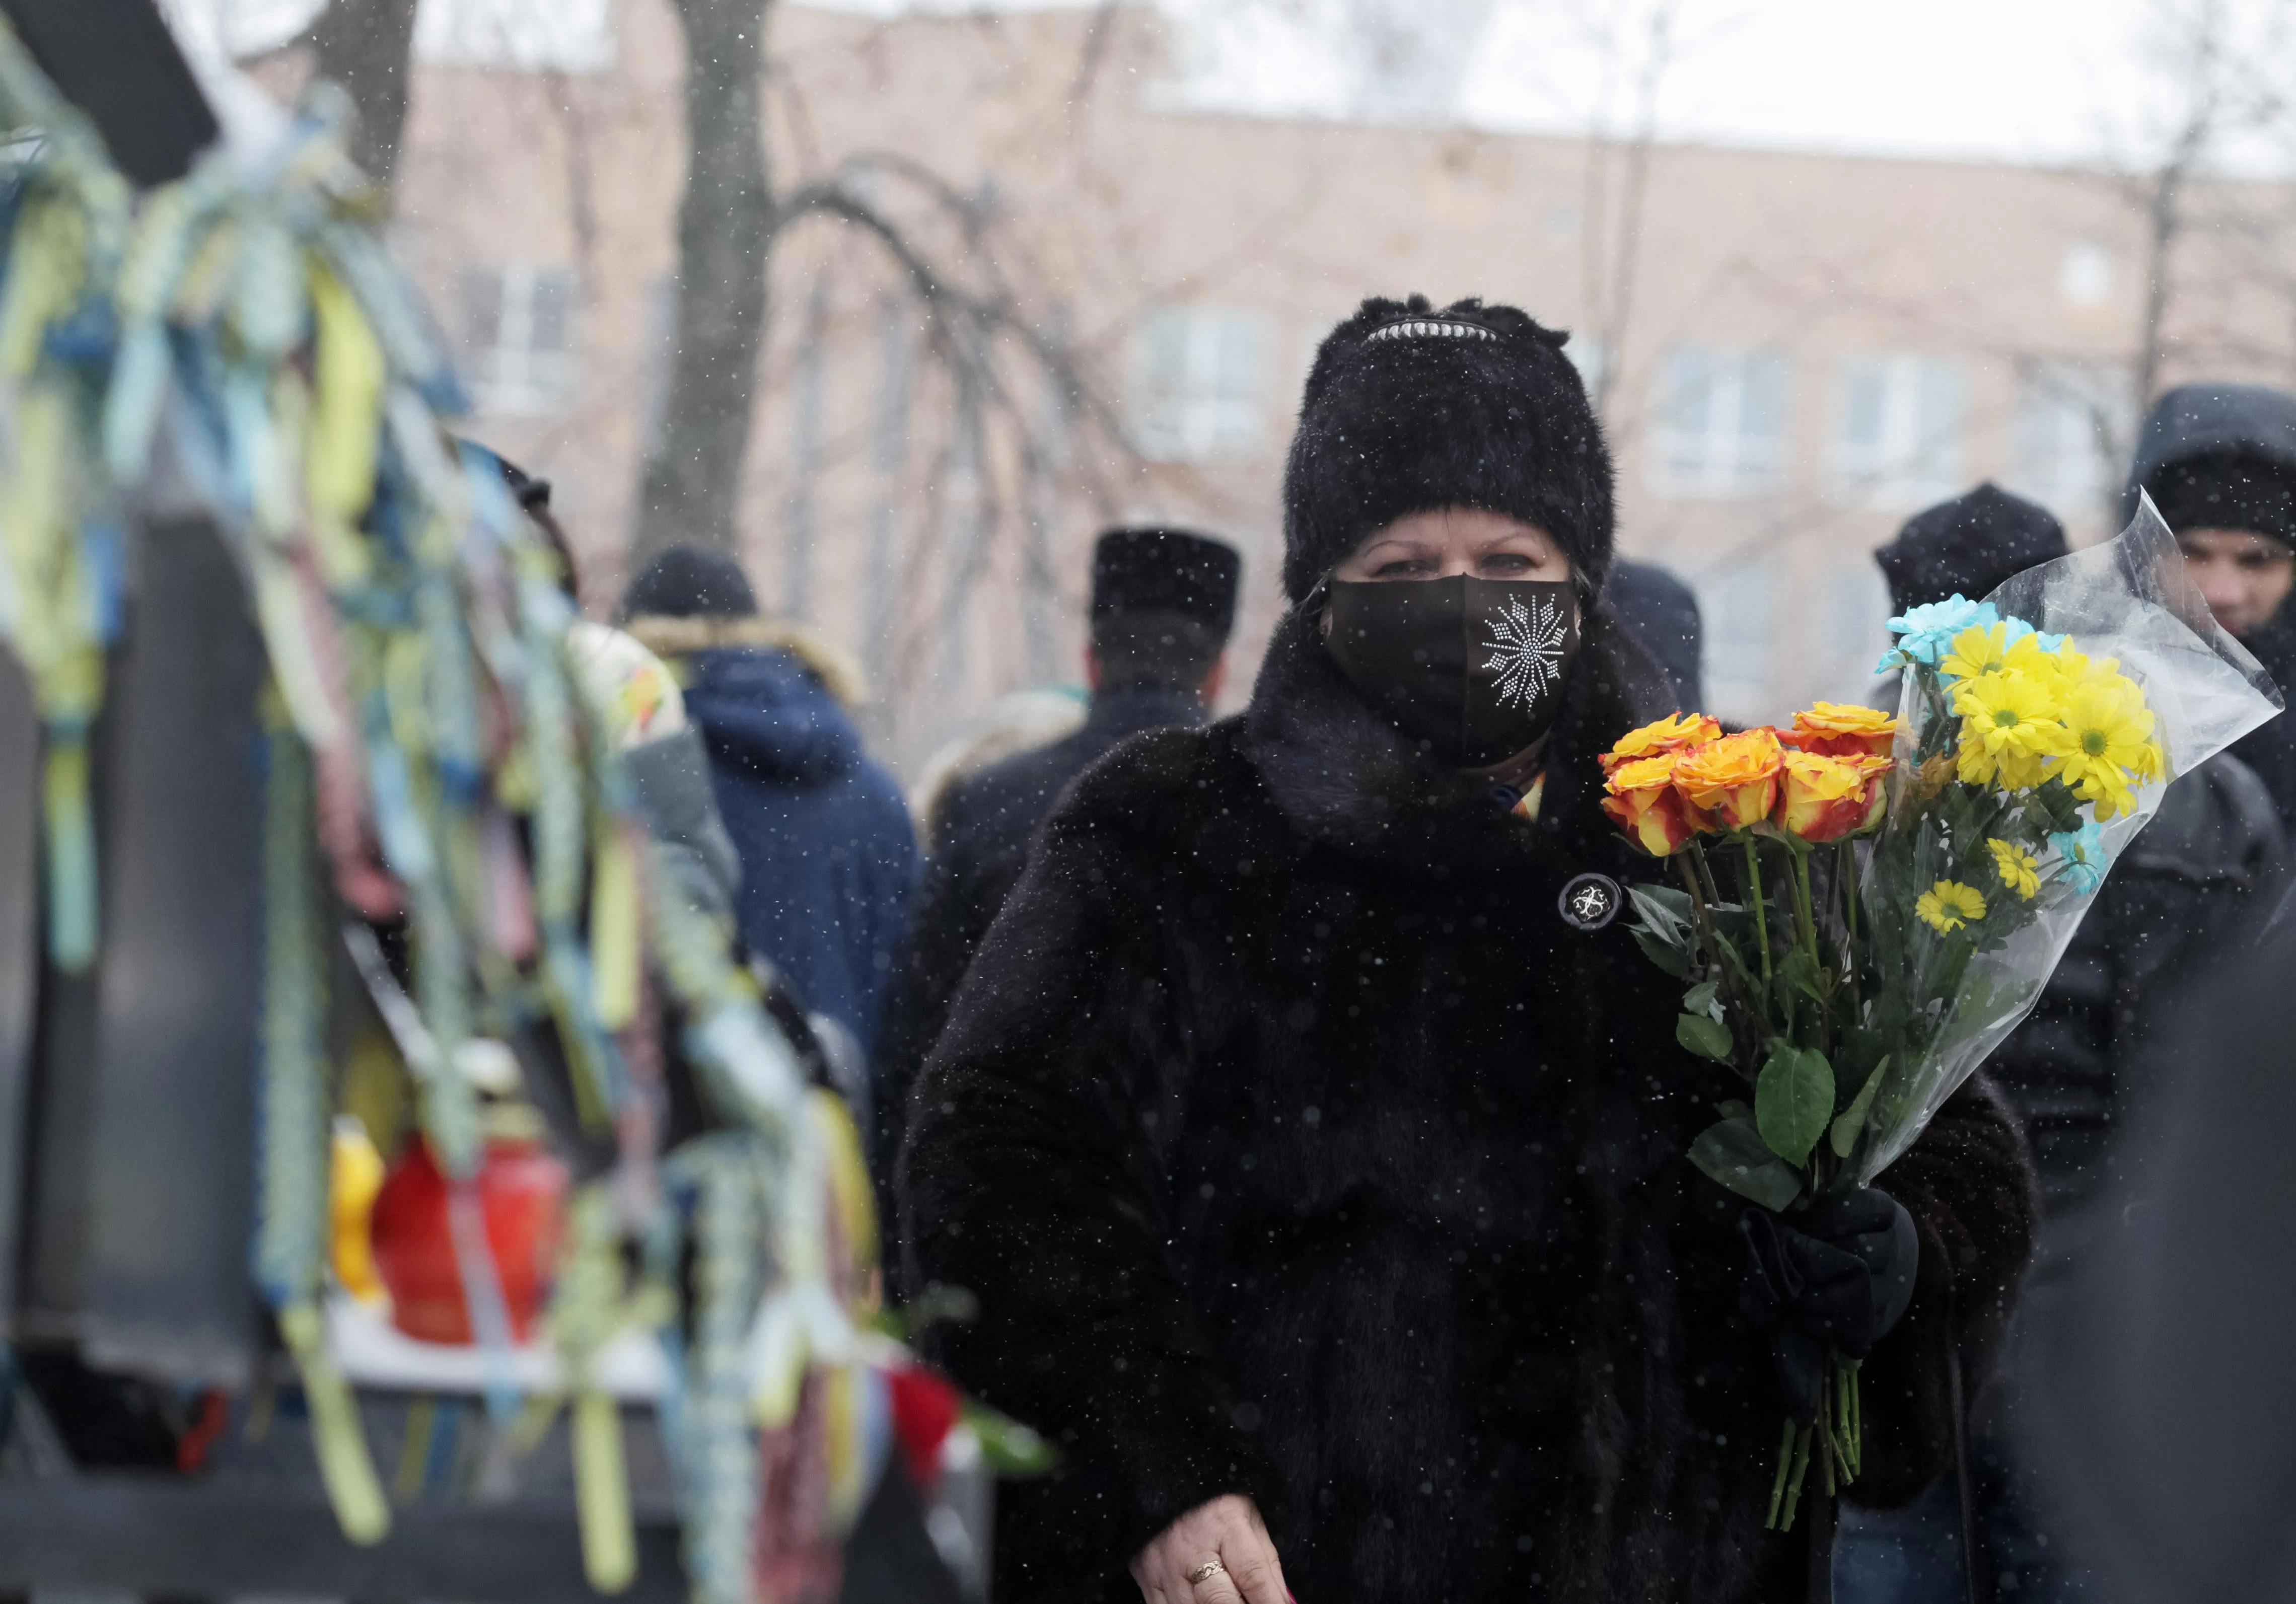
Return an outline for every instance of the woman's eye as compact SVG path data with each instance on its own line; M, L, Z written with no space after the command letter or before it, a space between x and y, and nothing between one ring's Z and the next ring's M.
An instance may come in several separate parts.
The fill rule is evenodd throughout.
M1403 577L1422 571L1426 566L1423 560L1414 559L1395 559L1380 564L1373 569L1373 577Z
M1499 573L1518 573L1527 571L1535 566L1531 558L1521 553L1496 553L1484 558L1482 566L1486 571Z

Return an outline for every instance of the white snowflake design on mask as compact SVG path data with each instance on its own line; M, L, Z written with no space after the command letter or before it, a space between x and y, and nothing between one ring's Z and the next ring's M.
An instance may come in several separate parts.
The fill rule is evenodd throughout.
M1568 621L1559 607L1544 597L1527 607L1519 597L1508 596L1503 612L1488 622L1494 637L1483 643L1494 653L1483 667L1500 670L1496 689L1501 704L1532 707L1541 695L1558 684Z

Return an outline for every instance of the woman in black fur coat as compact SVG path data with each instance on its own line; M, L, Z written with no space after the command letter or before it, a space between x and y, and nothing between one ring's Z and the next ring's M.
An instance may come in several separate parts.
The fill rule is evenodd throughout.
M1666 708L1654 669L1599 604L1612 548L1611 462L1562 340L1512 307L1368 301L1319 350L1286 475L1286 614L1244 714L1203 729L1138 737L1083 775L1046 824L1024 880L989 935L913 1100L901 1181L908 1277L975 1293L979 1320L940 1332L938 1354L967 1387L1046 1432L1063 1455L1051 1478L1011 1488L998 1513L996 1598L1212 1604L1410 1600L1783 1604L1806 1596L1805 1540L1763 1530L1782 1412L1768 1333L1748 1316L1744 1205L1697 1174L1683 1154L1738 1083L1675 1045L1677 987L1641 953L1615 912L1617 881L1658 875L1621 847L1598 810L1597 751ZM1872 1259L1877 1342L1865 1368L1866 1461L1854 1495L1882 1503L1913 1496L1949 1459L1947 1346L1976 1371L2024 1259L2032 1212L2020 1141L1991 1093L1973 1082L1881 1181L1904 1251ZM1481 656L1440 638L1510 610L1534 620L1508 695Z

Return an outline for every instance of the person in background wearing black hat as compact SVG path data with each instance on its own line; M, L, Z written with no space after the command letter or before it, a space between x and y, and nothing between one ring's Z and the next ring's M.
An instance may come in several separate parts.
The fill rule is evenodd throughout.
M2296 611L2288 602L2296 579L2296 397L2258 385L2192 384L2170 389L2155 405L2140 435L2125 502L2126 515L2134 517L2139 489L2148 494L2178 541L2189 568L2220 625L2251 651L2285 693L2296 681ZM2274 718L2232 747L2231 754L2250 766L2271 793L2286 827L2296 832L2296 722L2284 716Z
M2127 849L2101 890L2031 1014L1989 1059L1987 1069L2021 1121L2039 1180L2042 1222L2030 1287L2054 1283L2083 1240L2081 1206L2110 1183L2120 1154L2114 1137L2158 1067L2153 1038L2181 982L2240 949L2284 878L2284 838L2269 795L2251 771L2226 754L2172 783L2155 818ZM2045 508L1987 484L1916 515L1877 553L1895 614L1956 594L1980 600L2017 573L2070 553L2062 525ZM1999 1390L1981 1400L1972 1452L1980 1575L2005 1597L2048 1600L2066 1597L2078 1572L2063 1544L2046 1536L2039 1498L2013 1454L2012 1400ZM1935 1556L1931 1575L1949 1576L1958 1499L1948 1485L1928 1500L1916 1518L1853 1522L1844 1534L1841 1604L1867 1604L1906 1596L1881 1579L1900 1568L1884 1550L1908 1542ZM1923 1596L1958 1599L1958 1585Z
M1863 1362L1868 1453L1857 1496L1910 1499L1948 1460L1940 1354L1953 1342L1975 1370L2024 1258L2030 1186L2013 1124L1980 1078L1969 1084L1874 1189L1819 1212L1759 1221L1687 1161L1689 1143L1743 1083L1676 1044L1680 986L1636 945L1620 880L1661 879L1665 866L1632 855L1601 814L1598 753L1673 705L1672 687L1603 604L1614 548L1611 460L1562 336L1511 307L1368 300L1319 348L1285 472L1285 613L1242 715L1130 741L1069 788L964 982L914 1094L898 1178L908 1282L970 1289L979 1318L930 1330L931 1351L974 1395L1040 1429L1062 1455L1050 1477L1000 1492L993 1594L1004 1604L1260 1604L1556 1599L1583 1604L1796 1604L1831 1544L1764 1528L1784 1410L1778 1331L1821 1317ZM1763 1275L1742 1226L1841 1273L1837 1300Z
M799 627L761 617L754 593L737 563L721 553L679 546L655 556L631 582L623 599L623 628L679 671L686 715L702 730L719 809L742 863L736 920L749 951L775 966L808 1011L841 1027L864 1066L873 1061L886 991L902 939L918 865L914 830L898 783L869 757L847 710L866 694L858 666L831 644Z
M1677 708L1684 711L1700 711L1705 703L1702 679L1702 618L1696 595L1689 585L1665 567L1621 559L1614 564L1604 597L1620 625L1650 653L1674 684Z
M1221 688L1240 583L1241 556L1226 543L1180 529L1137 528L1106 531L1095 545L1089 642L1084 661L1093 699L1085 724L1073 734L951 782L932 811L931 848L905 957L889 1009L879 1087L880 1153L896 1153L904 1127L906 1097L943 1026L948 1005L987 931L1021 875L1033 833L1070 782L1125 740L1148 730L1201 725ZM881 1179L890 1190L890 1164L881 1166Z

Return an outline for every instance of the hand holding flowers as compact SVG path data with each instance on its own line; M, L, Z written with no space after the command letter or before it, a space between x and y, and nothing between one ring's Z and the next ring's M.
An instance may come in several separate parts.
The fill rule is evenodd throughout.
M1941 1068L1931 1049L1978 953L1996 950L2045 911L2093 892L2098 876L2079 833L2134 807L2138 789L2167 770L2142 689L2117 666L1987 606L1956 602L1897 621L1907 716L1821 701L1784 727L1724 733L1714 719L1680 713L1628 733L1604 758L1607 813L1637 848L1680 867L1684 890L1636 888L1636 939L1686 986L1677 1037L1690 1052L1734 1066L1751 1082L1751 1101L1725 1104L1689 1155L1714 1181L1782 1215L1858 1188L1926 1122ZM1792 1399L1771 1504L1774 1523L1790 1525L1813 1461L1829 1494L1855 1474L1860 1455L1856 1355L1833 1353L1822 1369L1786 1367L1816 1390ZM1902 757L1909 782L1890 790ZM1726 898L1717 866L1736 883Z
M1603 760L1606 811L1628 839L1682 881L1630 886L1636 941L1685 986L1676 1037L1687 1051L1744 1076L1751 1096L1724 1101L1687 1156L1709 1177L1798 1229L1873 1183L2032 1006L2112 861L2158 806L2166 783L2273 716L2280 698L2252 658L2213 625L2165 526L2147 502L2120 538L2019 575L1983 602L1956 596L1890 620L1896 641L1881 667L1903 672L1897 714L1816 702L1785 727L1727 733L1707 716L1680 713L1627 734ZM1772 1491L1772 1525L1789 1526L1813 1463L1829 1494L1856 1473L1861 1452L1857 1354L1837 1347L1819 1364L1779 1365L1789 1412Z

